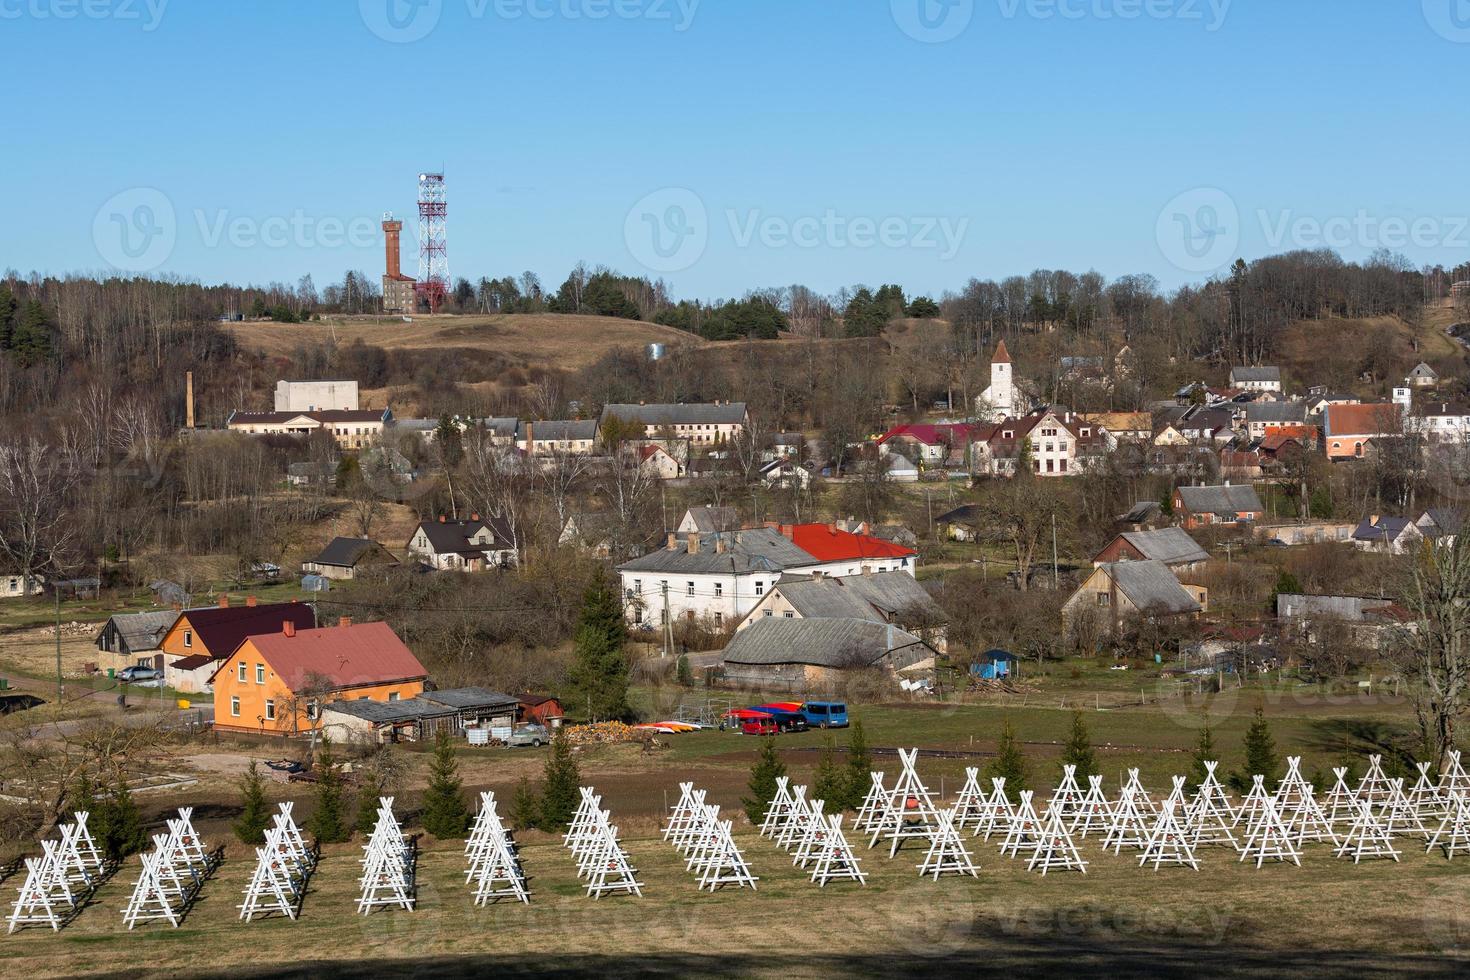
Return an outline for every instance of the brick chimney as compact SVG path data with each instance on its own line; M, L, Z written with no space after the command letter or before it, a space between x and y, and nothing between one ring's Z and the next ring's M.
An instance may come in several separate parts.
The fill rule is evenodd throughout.
M724 538L721 536L717 536L715 540L715 554L724 554L726 551L726 546Z
M230 608L230 602L228 594L222 594L218 600L218 608Z
M691 532L688 537L688 553L691 555L697 555L700 551L700 534L697 532Z
M788 525L782 524L779 528L781 534L788 539L794 539L794 525Z
M283 622L282 631L283 635L289 638L295 637L296 633L296 625L294 621L288 620Z
M258 604L257 596L251 595L246 598L246 604L247 608L256 608Z
M667 551L678 551L677 533L670 531L667 535Z
M347 616L339 617L338 624L338 628L346 628L351 626L353 622L351 617Z
M440 514L437 521L441 524L447 523L446 515Z
M478 522L482 519L478 513L472 513L471 520L475 522Z

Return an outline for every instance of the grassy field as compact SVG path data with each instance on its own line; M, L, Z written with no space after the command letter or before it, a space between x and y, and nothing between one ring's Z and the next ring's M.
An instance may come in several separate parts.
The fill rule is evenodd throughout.
M1230 850L1207 851L1201 872L1139 870L1136 857L1106 855L1095 841L1085 844L1089 873L1040 876L999 855L994 842L972 841L979 879L920 880L914 871L920 852L859 849L868 887L847 883L817 889L772 843L745 832L738 839L760 881L758 891L699 892L674 850L650 830L624 837L645 888L645 898L586 899L567 851L545 835L529 835L521 851L533 895L531 904L475 908L464 880L458 843L427 843L421 853L417 911L355 915L359 848L352 844L328 850L311 882L299 920L238 921L235 908L254 861L233 845L179 930L156 924L125 932L120 917L136 873L136 858L102 887L82 913L60 934L35 928L2 940L6 959L24 964L28 977L93 975L286 976L308 971L317 976L473 975L491 971L540 974L787 976L953 974L1020 969L1087 975L1278 975L1291 969L1326 974L1452 975L1470 967L1463 948L1470 939L1470 877L1459 867L1407 848L1402 863L1350 864L1317 847L1301 866L1242 866Z

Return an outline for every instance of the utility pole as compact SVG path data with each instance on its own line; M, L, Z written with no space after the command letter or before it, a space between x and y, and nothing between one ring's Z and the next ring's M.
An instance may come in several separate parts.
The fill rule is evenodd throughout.
M1057 543L1057 530L1055 510L1053 510L1051 515L1053 546L1052 550L1053 566L1054 591L1059 590L1058 550Z
M64 697L64 687L62 661L61 619L61 585L58 580L53 587L55 602L55 641L57 692L57 709L59 714ZM29 584L29 577L23 578L23 584Z
M668 583L664 581L662 585L664 632L664 648L662 656L666 659L670 654L672 646L672 617L669 605Z

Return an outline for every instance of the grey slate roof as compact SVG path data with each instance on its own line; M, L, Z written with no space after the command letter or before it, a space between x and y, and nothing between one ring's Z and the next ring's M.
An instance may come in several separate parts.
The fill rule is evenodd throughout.
M1407 518L1382 515L1376 518L1368 517L1363 519L1353 533L1353 540L1381 543L1387 541L1391 542L1397 540L1414 522Z
M948 617L922 586L907 572L898 571L853 576L813 578L794 577L782 580L776 587L801 618L852 618L883 623L896 616L900 622L922 620L932 623L945 622Z
M421 693L419 697L453 709L513 707L519 703L518 698L479 687L469 687Z
M791 619L773 617L760 619L736 635L724 651L724 661L729 664L750 665L801 664L832 668L872 666L892 651L922 645L924 641L900 628L854 619Z
M732 507L719 507L707 505L699 505L688 508L685 518L693 521L695 531L704 534L739 529L740 522L737 510Z
M1248 485L1226 485L1199 487L1179 487L1178 491L1185 509L1194 514L1210 513L1233 516L1240 513L1264 512L1264 508L1254 488Z
M1200 612L1202 608L1199 603L1182 585L1166 565L1156 561L1114 562L1101 566L1113 580L1121 593L1127 597L1140 612L1151 615L1167 615Z
M1304 403L1296 402L1276 402L1263 401L1250 403L1246 407L1246 414L1248 422L1271 424L1298 424L1306 422L1306 407Z
M1281 371L1279 367L1236 367L1231 369L1230 378L1233 383L1257 382L1281 382Z
M1137 501L1130 510L1118 519L1124 523L1145 523L1156 518L1161 515L1162 507L1158 501Z
M602 420L606 421L611 415L627 422L637 422L645 425L742 424L747 418L746 402L719 404L709 403L683 404L610 404L603 407Z
M336 537L315 557L309 560L315 564L349 568L354 567L360 559L377 545L371 539L341 537Z
M363 719L375 724L397 723L429 718L450 717L457 713L455 708L435 703L419 697L392 702L386 702L366 699L330 701L322 705L323 711L331 711Z
M1277 618L1289 620L1311 618L1331 619L1345 621L1364 621L1370 612L1387 608L1393 604L1389 599L1374 599L1352 596L1311 595L1282 593L1277 596Z
M527 429L537 441L571 441L596 440L600 424L595 420L543 420L519 423L515 437L519 441L527 439Z
M660 549L618 566L619 570L664 573L742 574L764 572L778 573L786 568L810 566L819 563L817 559L794 544L775 529L759 528L722 533L702 538L699 554L690 554L682 542L677 550ZM716 541L723 541L726 549L722 555L716 552Z
M128 653L140 652L157 649L162 637L179 616L179 612L172 609L113 615L99 632L97 640L110 628Z
M1168 565L1208 561L1209 554L1183 529L1175 527L1124 533L1122 537L1137 549L1145 559L1158 561Z
M434 554L478 554L488 551L509 549L511 536L504 521L494 518L486 520L449 521L442 523L435 521L425 521L418 525L428 539ZM488 527L495 539L490 544L475 546L468 539L478 533L481 527Z

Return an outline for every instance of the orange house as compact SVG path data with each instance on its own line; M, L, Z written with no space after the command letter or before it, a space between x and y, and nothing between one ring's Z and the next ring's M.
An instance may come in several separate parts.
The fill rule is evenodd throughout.
M346 618L333 627L299 630L287 620L279 632L246 637L219 666L211 680L214 692L216 730L269 733L285 735L305 733L321 725L321 705L336 700L371 700L387 702L411 699L422 693L428 672L385 622L352 625Z
M179 658L202 656L216 661L231 654L245 637L254 634L279 631L284 622L291 621L297 629L310 629L316 625L314 612L309 605L295 602L258 605L254 597L248 598L244 605L232 606L228 596L221 596L217 606L183 610L158 644L169 663Z

